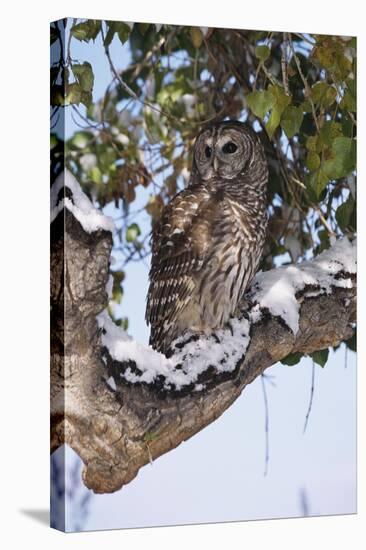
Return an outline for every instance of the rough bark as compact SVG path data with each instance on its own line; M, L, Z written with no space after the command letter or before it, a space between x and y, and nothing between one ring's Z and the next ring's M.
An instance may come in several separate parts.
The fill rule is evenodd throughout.
M51 451L65 443L74 449L84 462L83 480L87 487L99 494L116 491L133 479L143 465L176 447L219 417L238 397L246 386L273 364L293 352L308 353L338 344L352 335L356 312L356 282L350 289L334 288L332 293L311 297L304 293L297 298L301 302L299 331L296 336L277 318L268 315L251 327L251 343L232 374L212 377L204 392L161 393L154 387L146 385L129 385L121 381L116 392L111 391L105 381L106 367L101 358L101 335L94 317L107 306L106 286L112 242L111 233L99 230L88 235L68 210L63 210L52 224L51 286L52 318L51 353Z

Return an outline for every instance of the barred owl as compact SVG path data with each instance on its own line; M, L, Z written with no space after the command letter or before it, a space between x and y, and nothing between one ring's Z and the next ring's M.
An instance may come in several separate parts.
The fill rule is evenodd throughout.
M149 277L150 282L147 299L146 320L151 326L150 345L165 354L173 340L187 331L208 333L224 325L234 313L245 291L249 286L258 267L264 243L267 222L266 207L266 186L268 178L267 162L258 136L246 124L236 121L224 121L205 128L198 134L194 147L191 177L187 188L176 195L165 207L152 235L152 259Z

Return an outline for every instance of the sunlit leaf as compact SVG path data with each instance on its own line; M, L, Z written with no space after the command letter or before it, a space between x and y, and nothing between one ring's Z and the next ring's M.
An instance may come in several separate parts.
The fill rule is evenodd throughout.
M292 106L285 107L285 109L281 117L281 126L285 132L288 138L292 138L296 134L298 133L303 120L303 112L301 108Z
M93 137L91 133L90 132L82 131L77 131L73 136L70 141L70 145L74 147L76 147L80 149L85 149L90 141Z
M89 175L92 181L97 184L99 185L102 184L103 178L102 173L99 167L97 166L93 166L89 171Z
M75 83L70 83L72 84L68 84L65 88L66 93L65 96L65 105L78 104L81 102L82 89L79 84Z
M306 161L306 166L308 167L310 171L313 171L318 169L320 165L320 159L319 155L315 152L313 151L309 151Z
M263 119L268 111L272 108L275 102L275 99L272 94L268 91L264 90L265 91L256 91L249 93L246 97L247 102L249 107L254 114L259 118Z
M264 45L260 45L255 47L255 54L258 59L263 62L267 60L269 58L270 54L270 49L268 46Z
M190 30L190 36L193 44L195 48L199 48L202 44L203 40L203 35L201 29L198 27L191 27Z
M93 72L92 67L87 61L82 64L72 64L71 68L74 75L80 85L81 89L86 92L92 92L94 83L94 76Z
M354 230L356 229L356 209L355 202L351 194L350 194L347 200L338 207L336 213L336 218L337 222L342 230L345 231L349 227Z
M314 103L319 106L326 107L331 106L334 102L337 96L337 91L334 86L329 85L324 82L318 82L313 85L311 92L311 97Z
M286 94L283 88L277 85L270 85L268 89L273 99L272 110L268 121L266 125L267 132L270 138L271 139L275 131L279 126L282 114L286 108L291 102L291 97Z
M90 39L95 40L100 31L101 27L101 22L97 20L88 20L86 21L75 25L71 28L70 32L73 37L81 41L89 42Z
M334 139L332 146L332 157L324 163L324 170L330 179L335 179L346 176L352 172L355 168L356 162L356 144L355 140L347 137L338 137Z
M132 223L128 228L126 232L126 241L129 242L135 242L137 238L141 235L141 231L139 226L136 223Z

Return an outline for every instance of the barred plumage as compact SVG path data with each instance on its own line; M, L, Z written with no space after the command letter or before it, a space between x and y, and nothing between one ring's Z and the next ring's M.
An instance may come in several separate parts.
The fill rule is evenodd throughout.
M191 178L188 187L176 195L164 209L160 221L154 229L152 239L152 260L150 272L150 283L147 300L146 319L151 326L150 342L155 349L166 353L172 341L187 330L206 333L223 326L234 313L239 302L257 270L264 243L267 222L266 211L266 187L268 171L264 152L257 135L242 122L226 121L211 126L201 131L196 140Z

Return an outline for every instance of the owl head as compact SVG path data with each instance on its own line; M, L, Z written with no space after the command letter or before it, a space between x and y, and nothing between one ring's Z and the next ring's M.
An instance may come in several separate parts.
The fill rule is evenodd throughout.
M196 139L194 147L194 154L192 170L192 181L199 179L206 181L219 178L221 180L231 180L237 176L246 174L250 176L251 169L256 170L258 163L262 164L266 164L263 148L258 137L253 130L243 123L238 121L224 121L207 126L201 130Z

